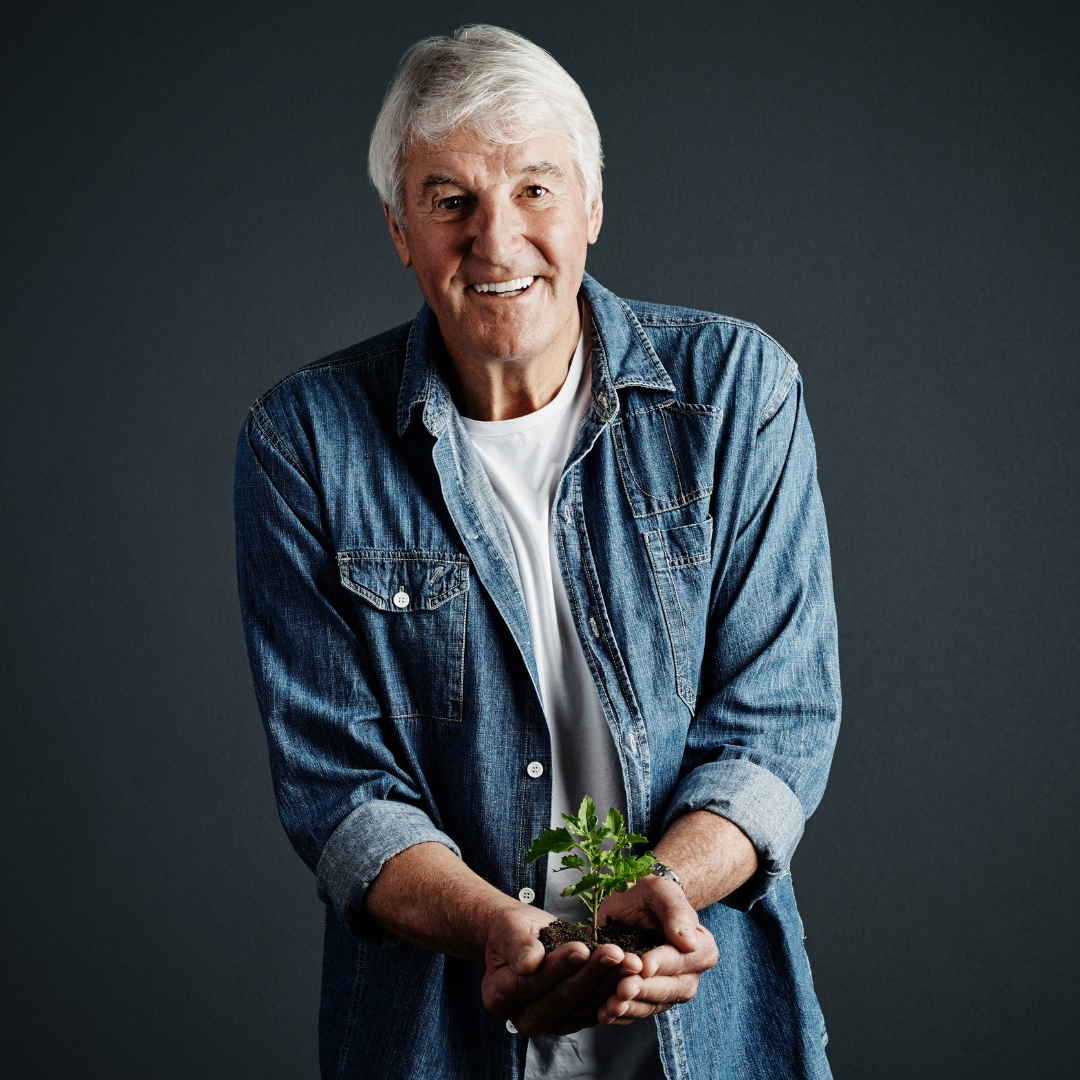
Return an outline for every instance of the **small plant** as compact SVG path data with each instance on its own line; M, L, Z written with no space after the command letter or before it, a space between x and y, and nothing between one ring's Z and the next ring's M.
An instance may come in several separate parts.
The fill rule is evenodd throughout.
M534 840L526 857L531 863L548 854L567 852L577 848L583 855L569 854L562 857L560 870L577 869L582 872L581 880L561 892L561 896L577 896L589 911L593 940L597 942L597 912L605 897L614 892L623 892L639 879L649 874L657 863L651 852L635 857L628 853L632 844L647 842L647 837L627 832L622 815L611 807L603 824L599 825L594 800L585 795L577 818L561 814L566 828L546 830ZM603 846L610 840L612 845L606 851Z

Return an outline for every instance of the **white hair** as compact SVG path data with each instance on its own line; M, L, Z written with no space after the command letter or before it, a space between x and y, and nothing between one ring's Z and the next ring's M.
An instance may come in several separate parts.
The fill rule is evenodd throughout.
M437 146L458 129L468 130L497 145L508 145L555 130L566 134L585 197L586 209L593 207L599 195L603 158L599 132L588 102L578 85L548 52L516 33L491 25L473 24L460 27L451 37L437 36L421 40L407 50L387 91L371 137L368 159L369 175L380 196L402 222L405 162L409 147L421 143Z

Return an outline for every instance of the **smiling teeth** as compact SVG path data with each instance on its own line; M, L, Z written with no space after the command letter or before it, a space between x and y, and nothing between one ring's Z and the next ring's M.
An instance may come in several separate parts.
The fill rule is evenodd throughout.
M483 284L473 286L476 291L483 293L493 292L494 293L502 293L513 292L523 290L529 286L535 280L535 276L513 279L509 281Z

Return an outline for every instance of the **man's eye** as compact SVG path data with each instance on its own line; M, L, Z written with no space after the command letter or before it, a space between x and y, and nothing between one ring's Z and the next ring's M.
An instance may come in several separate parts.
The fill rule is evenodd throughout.
M525 189L525 194L531 198L538 198L546 193L546 189L539 185L528 185Z
M452 211L462 208L465 199L461 196L449 196L439 200L437 205L439 209Z

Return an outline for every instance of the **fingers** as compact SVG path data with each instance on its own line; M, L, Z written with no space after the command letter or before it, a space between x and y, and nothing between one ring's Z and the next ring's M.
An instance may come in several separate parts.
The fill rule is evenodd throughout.
M548 976L543 991L522 1013L523 1018L531 1017L553 1023L575 1008L603 981L617 972L623 958L622 950L611 945L599 948L590 956L586 953L587 963L579 963L576 971L553 980ZM529 979L531 989L539 989L537 975Z
M700 973L711 968L717 963L719 956L715 941L710 933L703 927L694 927L692 938L693 950L678 949L671 945L664 945L646 952L642 958L641 978L650 979L656 975L674 975L686 973Z
M635 954L627 953L619 966L612 965L610 971L596 987L573 1009L558 1021L551 1029L551 1033L557 1035L569 1034L587 1027L595 1026L597 1022L597 1013L600 1007L613 995L620 980L641 970L641 958Z
M517 975L510 966L509 973L513 978L507 980L504 990L505 996L519 1005L537 998L550 992L582 969L590 959L588 948L579 942L569 942L542 958L543 962L529 974Z
M596 1014L600 1004L609 997L624 975L622 950L611 944L597 948L586 964L579 963L578 970L554 982L546 992L529 994L530 1000L523 1001L521 1010L513 1018L518 1030L529 1036L550 1033L565 1034L596 1023ZM546 973L543 968L536 974L520 981L528 984L528 989L535 991L535 982L542 972Z
M692 952L683 952L668 944L643 954L641 971L620 980L613 993L598 1010L597 1019L600 1024L626 1023L665 1011L675 1004L689 1000L696 994L700 974L717 964L718 952L712 935L702 927L696 927L693 938L695 947Z
M555 918L551 914L521 905L502 913L490 926L486 951L487 969L482 982L482 997L485 1007L499 1015L513 1017L526 1005L583 966L589 958L589 951L583 943L570 941L547 955L538 937L541 928Z
M666 1011L674 1005L691 1000L697 992L699 977L696 973L674 976L655 976L647 980L636 975L620 980L615 992L598 1010L597 1019L602 1024L634 1021Z

